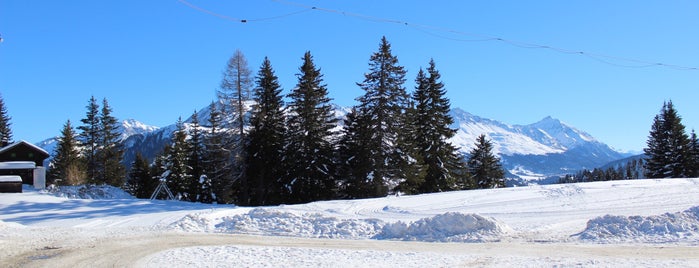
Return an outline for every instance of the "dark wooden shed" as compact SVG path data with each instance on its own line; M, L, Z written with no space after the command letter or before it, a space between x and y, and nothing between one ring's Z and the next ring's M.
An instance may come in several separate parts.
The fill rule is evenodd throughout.
M34 179L38 170L42 180L45 180L45 169L43 164L44 160L49 157L49 153L37 146L23 140L0 148L0 175L16 175L21 177L23 184L28 184L36 186Z

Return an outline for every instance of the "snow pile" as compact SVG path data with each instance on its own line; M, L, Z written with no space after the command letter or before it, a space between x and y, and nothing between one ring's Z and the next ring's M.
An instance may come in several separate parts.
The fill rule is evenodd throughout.
M414 241L441 242L490 242L499 241L501 236L507 232L508 227L492 218L485 217L475 214L466 214L455 212L450 212L428 218L424 218L414 222L409 225L400 221L392 224L386 224L383 228L381 233L374 238L380 239L396 239Z
M209 232L300 237L319 238L401 240L437 242L484 242L499 241L501 236L506 233L507 226L492 219L475 214L447 213L428 218L424 218L409 224L399 221L395 223L386 223L377 219L341 219L317 213L305 213L301 215L283 211L263 208L257 208L243 214L214 218L211 214L203 213L190 214L175 222L170 225L171 229L188 232Z
M680 242L699 242L699 206L696 206L682 212L668 213L652 216L632 216L628 217L622 216L607 215L590 220L587 224L587 228L578 235L580 239L599 242L632 242L655 243Z
M377 234L383 225L382 221L373 219L340 219L316 213L305 213L301 215L269 209L257 208L244 214L222 217L220 223L215 224L206 215L198 214L191 214L170 225L171 228L186 231L206 231L228 233L285 236L320 238L358 239L369 238Z
M107 185L95 186L96 185L66 186L59 186L51 185L45 190L49 193L58 197L62 197L74 199L133 199L135 198L120 188Z

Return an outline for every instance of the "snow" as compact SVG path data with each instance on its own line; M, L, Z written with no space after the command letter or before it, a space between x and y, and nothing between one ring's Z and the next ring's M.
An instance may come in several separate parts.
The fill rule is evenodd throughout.
M36 166L35 162L31 161L11 161L7 162L0 162L0 169L32 169L36 168Z
M586 229L578 235L581 239L586 240L604 242L616 242L631 241L649 243L661 243L687 241L688 240L699 241L699 206L696 206L682 212L666 213L661 215L643 216L623 216L607 215L590 220L587 224Z
M39 191L27 187L23 193L0 194L0 259L19 266L32 262L34 266L62 263L70 265L79 259L84 266L199 267L259 266L286 267L311 266L317 267L398 266L402 267L447 266L505 266L528 267L555 266L650 266L659 267L698 266L699 258L695 253L699 243L699 179L665 179L601 182L463 191L357 200L340 200L256 208L157 200L135 199L118 189L106 186L52 188Z
M0 182L22 182L22 180L20 176L12 175L3 175L1 176L0 177Z

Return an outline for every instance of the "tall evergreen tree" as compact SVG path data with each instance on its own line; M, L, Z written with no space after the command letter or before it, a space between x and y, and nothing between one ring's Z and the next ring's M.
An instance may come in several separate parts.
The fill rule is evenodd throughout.
M415 102L415 107L411 117L411 140L417 147L417 158L423 161L426 169L421 183L417 188L420 193L438 192L459 189L464 180L465 164L458 151L448 140L455 135L456 131L450 127L454 119L449 115L450 109L450 102L445 96L446 92L443 84L440 80L441 76L436 68L433 60L431 60L427 69L427 74L420 70L416 79L416 88L411 99Z
M690 157L689 166L689 170L687 176L695 178L699 176L699 141L696 134L694 130L692 130L689 139L690 139L689 146Z
M189 144L187 141L187 132L180 116L176 124L176 129L173 133L172 143L170 146L166 164L168 186L173 193L179 200L192 201L194 196L191 195L192 175L188 157L190 151Z
M99 116L100 128L98 151L97 155L99 160L98 169L100 170L97 173L100 177L98 182L108 184L114 186L122 186L125 182L125 168L121 162L123 160L124 150L121 141L119 128L119 124L116 118L111 115L112 109L109 105L106 97L103 101L102 109Z
M226 138L226 133L222 126L222 116L216 103L212 102L209 107L210 111L210 116L208 120L210 130L203 136L204 153L203 162L205 174L212 184L212 192L216 195L218 203L230 203L238 200L233 200L232 178L231 173L226 171L230 170L229 166L232 162L230 161L231 157L230 151L223 145Z
M366 146L372 149L369 157L372 167L365 181L370 182L375 188L370 192L370 196L383 196L394 189L403 179L401 169L396 167L405 166L405 162L408 158L399 148L398 141L402 139L401 135L405 135L403 128L405 112L408 102L408 94L403 86L406 72L403 66L398 65L398 58L391 54L391 47L384 36L378 50L370 57L369 72L365 74L365 80L357 85L366 92L358 99L357 114L363 119L358 121L364 124L356 126L373 135Z
M253 107L250 120L251 124L249 135L249 142L246 149L247 159L247 167L246 171L249 182L249 200L241 200L241 204L260 205L278 204L282 201L281 196L286 195L281 182L284 172L280 164L284 162L283 152L285 141L285 123L283 102L281 94L281 87L268 58L265 58L256 78L257 86L254 90L253 95L256 103Z
M76 135L69 119L64 125L56 145L53 157L49 165L48 179L54 183L60 185L77 185L84 184L85 180L85 173L82 161L80 157L79 142Z
M138 198L149 198L152 194L157 186L160 180L153 178L149 165L146 159L139 153L137 153L128 175L128 179L126 187L128 192L132 195Z
M660 114L655 117L649 136L647 143L647 148L643 148L648 160L645 164L647 178L683 178L688 176L691 171L691 162L690 141L685 131L685 127L681 122L681 118L674 107L671 101L664 103Z
M204 152L203 135L200 128L198 114L195 110L191 117L191 124L189 130L188 148L191 150L188 153L189 166L191 167L191 174L193 178L191 181L190 189L192 189L191 193L199 202L198 197L201 195L197 192L201 189L200 182L200 176L205 175L203 162Z
M0 148L4 147L12 143L12 133L10 119L12 118L8 114L6 106L3 99L0 94Z
M315 67L310 52L305 52L297 84L288 97L292 100L289 104L288 131L288 141L286 146L287 188L291 190L289 202L299 203L333 198L335 181L333 135L331 131L337 124L337 120L333 115L326 85L324 85L320 69Z
M83 151L83 157L85 161L85 165L87 178L87 182L91 184L96 184L102 181L98 181L100 175L98 174L99 168L98 152L100 141L101 143L100 120L99 115L100 111L98 103L93 95L88 102L86 116L85 118L81 119L82 125L77 127L80 130L79 137Z
M383 182L378 180L372 180L371 176L373 168L373 162L371 161L372 149L368 146L372 141L372 134L368 129L362 126L368 125L366 116L360 115L355 106L346 116L339 145L338 154L339 161L338 165L339 187L339 191L340 197L350 199L375 197L377 191L383 193L387 192L387 189Z
M477 139L475 148L471 150L467 165L472 179L473 187L484 189L491 188L504 187L504 171L500 163L500 159L492 153L493 147L491 142L486 138L485 134L481 134Z

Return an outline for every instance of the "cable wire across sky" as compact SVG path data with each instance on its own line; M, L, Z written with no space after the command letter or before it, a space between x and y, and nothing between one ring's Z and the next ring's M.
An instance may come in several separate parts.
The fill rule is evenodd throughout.
M526 49L541 49L559 53L584 56L601 63L617 67L632 68L662 67L677 70L698 71L698 67L685 66L652 61L643 60L578 50L574 50L539 44L518 41L500 37L473 33L447 28L429 25L411 23L411 22L367 15L320 7L307 5L295 2L283 0L270 0L283 5L298 7L302 10L264 18L236 18L221 14L195 5L185 0L177 0L181 3L193 9L216 17L234 22L243 23L280 19L312 11L318 11L350 17L362 20L380 23L395 24L412 28L431 36L442 39L460 42L500 42L515 47ZM443 35L445 34L460 36L459 38ZM619 63L624 61L626 64Z

